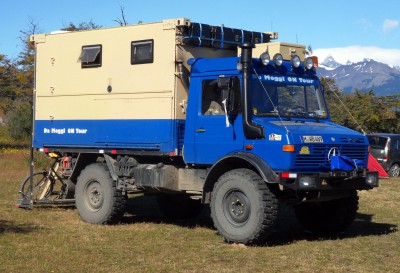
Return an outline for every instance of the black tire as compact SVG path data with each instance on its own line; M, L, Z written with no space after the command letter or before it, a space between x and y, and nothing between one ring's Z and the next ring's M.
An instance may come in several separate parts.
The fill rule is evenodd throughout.
M396 163L394 163L389 169L388 173L390 177L399 177L400 175L400 165Z
M86 222L97 224L111 224L119 222L126 210L126 195L123 195L121 190L116 190L116 182L111 177L106 165L102 164L91 164L84 169L78 177L75 191L76 205L77 210L81 218Z
M156 196L159 209L165 217L172 220L179 219L186 219L195 217L200 214L203 208L203 203L202 205L201 200L197 200L191 199L189 195L183 194L160 194Z
M53 189L54 183L54 182L51 177L47 177L47 173L48 172L44 171L33 172L33 178L32 199L35 203L36 202L40 200L44 200L48 198L51 194ZM30 182L30 176L27 176L23 182L22 182L20 190L23 194L23 195L27 196L31 193L29 192Z
M259 175L252 171L247 169L235 169L226 173L219 178L213 189L211 203L211 215L215 226L219 232L227 242L231 242L249 244L260 244L265 243L268 237L273 232L277 220L278 210L278 201L275 195L269 189L266 184Z
M314 233L324 235L334 235L347 229L351 225L355 218L358 208L358 196L356 190L350 192L349 197L340 199L322 202L304 203L295 206L295 213L297 218L304 228Z

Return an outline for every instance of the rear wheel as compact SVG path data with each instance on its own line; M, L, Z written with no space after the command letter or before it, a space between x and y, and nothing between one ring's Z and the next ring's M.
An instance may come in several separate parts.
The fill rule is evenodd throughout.
M51 194L53 189L54 183L51 176L48 177L46 171L39 171L34 173L33 174L32 195L32 199L35 203L36 202L40 200L44 200L48 198ZM23 195L27 196L30 194L30 190L29 192L31 177L29 176L25 178L25 179L21 185L21 189L20 190L23 194Z
M163 215L170 219L186 219L190 218L195 217L202 211L203 207L201 200L197 200L191 199L189 195L183 194L161 194L157 196L157 201L159 208Z
M78 178L75 193L77 211L82 219L86 222L97 224L110 224L118 222L122 217L126 210L126 196L122 194L122 191L116 189L116 182L111 177L111 176L105 164L91 164L84 169Z
M400 165L396 163L392 165L389 169L388 173L390 177L396 177L400 176Z
M295 214L301 224L308 230L314 233L321 234L336 234L345 230L350 226L355 218L356 213L358 209L358 200L357 191L351 191L349 197L330 201L309 203L305 203L295 206Z
M211 203L211 214L215 226L227 242L232 242L248 244L258 244L265 243L268 237L272 232L277 220L278 210L278 199L271 193L266 184L259 175L252 171L247 169L235 169L226 173L219 178L213 189Z

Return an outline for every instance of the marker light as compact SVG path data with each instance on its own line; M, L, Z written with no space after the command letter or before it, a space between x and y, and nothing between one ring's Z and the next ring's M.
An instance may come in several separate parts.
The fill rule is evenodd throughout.
M270 60L270 56L268 52L265 52L260 55L260 59L261 63L265 66L269 64Z
M300 62L300 57L298 55L294 55L293 57L292 55L291 62L293 68L298 68L300 66L301 60Z
M286 152L294 152L295 150L295 146L293 145L283 145L282 148L283 151Z
M307 70L309 70L313 68L314 66L314 62L313 58L309 57L307 57L304 61L304 65Z
M279 53L278 53L274 55L273 60L275 66L281 66L283 62L283 56Z

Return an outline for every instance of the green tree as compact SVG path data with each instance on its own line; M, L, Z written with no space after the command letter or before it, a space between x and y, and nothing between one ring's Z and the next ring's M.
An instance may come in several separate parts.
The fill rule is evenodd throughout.
M361 132L376 132L399 133L400 125L400 113L398 110L400 107L400 95L396 95L384 97L376 97L373 89L365 93L356 89L352 94L343 94L338 87L334 79L321 77L321 84L323 85L332 120L337 123Z
M9 134L13 139L20 140L26 140L30 138L31 132L31 103L20 99L13 101L11 109L8 113L6 120L7 125Z

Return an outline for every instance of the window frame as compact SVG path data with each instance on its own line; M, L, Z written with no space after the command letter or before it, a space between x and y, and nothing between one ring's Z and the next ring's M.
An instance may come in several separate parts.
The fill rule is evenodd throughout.
M102 65L102 44L96 44L92 45L86 45L82 46L81 50L81 54L80 58L81 62L81 68L90 68L101 67ZM98 54L93 62L84 62L82 58L83 53L85 48L89 48L91 47L99 47L100 50Z
M155 42L154 44L154 39L147 39L145 40L141 40L131 41L130 46L131 44L131 65L144 64L150 63L154 63L154 48ZM151 58L140 60L134 60L134 49L137 45L142 44L142 45L146 43L149 43L151 46Z

